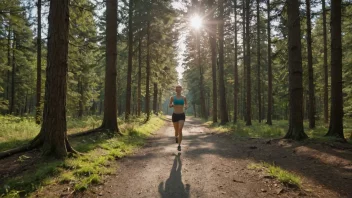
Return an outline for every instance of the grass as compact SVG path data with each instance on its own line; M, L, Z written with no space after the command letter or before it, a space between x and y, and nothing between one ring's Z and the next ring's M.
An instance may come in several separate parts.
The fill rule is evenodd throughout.
M39 132L41 127L35 123L34 117L18 117L10 115L5 115L7 116L0 115L0 123L3 123L0 127L0 152L14 148L24 145L33 139ZM78 133L99 127L102 122L102 118L99 116L87 116L80 119L78 118L67 117L67 124L68 134ZM145 118L144 115L140 117L134 117L130 120L133 120L132 124L142 123ZM124 124L122 119L118 118L118 122L119 126Z
M279 181L286 185L290 186L301 187L302 182L300 177L283 169L278 166L269 164L270 163L263 162L261 163L253 163L248 166L249 169L258 169L262 170L263 169L271 176L275 178Z
M14 178L11 178L4 183L4 188L0 190L0 196L10 197L27 196L31 193L48 185L56 183L65 183L71 185L75 191L79 191L86 190L91 184L98 184L102 182L105 175L113 174L116 169L115 159L120 158L132 153L136 148L142 146L146 137L163 126L164 121L157 117L152 117L150 121L145 124L141 124L137 122L127 123L120 123L119 127L124 136L117 136L105 133L99 133L88 136L74 138L70 141L75 149L84 154L63 160L49 159L43 159L35 164L35 171L28 171ZM21 160L26 160L26 157L22 157ZM84 126L78 124L75 126Z
M262 138L279 138L283 137L286 133L288 129L288 120L274 120L272 126L267 125L264 123L260 123L256 121L252 121L252 126L246 126L244 121L240 120L237 124L229 123L225 125L220 125L211 121L206 121L204 124L214 129L219 132L229 133L236 137ZM304 124L305 129L305 133L311 138L316 139L323 141L329 141L335 139L328 137L324 137L328 130L328 125L320 122L316 123L316 129L309 129L308 125L308 121L305 121ZM345 137L352 145L352 141L350 138L352 131L352 119L344 119L344 131Z
M0 115L0 121L1 125L0 134L0 152L6 150L17 147L26 143L29 141L38 134L40 130L40 126L35 124L34 118L30 117L26 117L4 116Z

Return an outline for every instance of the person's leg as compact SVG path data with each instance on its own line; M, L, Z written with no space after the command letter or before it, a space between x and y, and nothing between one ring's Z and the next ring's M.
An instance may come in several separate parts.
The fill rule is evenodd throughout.
M175 131L175 138L178 138L178 132L179 128L178 130L179 126L179 123L177 122L173 122L174 127Z
M174 126L175 134L176 143L178 143L178 125L179 127L177 115L174 113L172 115L172 121Z
M177 123L179 123L178 128L178 133L179 137L178 140L179 146L181 144L182 140L182 131L184 124L185 121L183 120L181 120Z

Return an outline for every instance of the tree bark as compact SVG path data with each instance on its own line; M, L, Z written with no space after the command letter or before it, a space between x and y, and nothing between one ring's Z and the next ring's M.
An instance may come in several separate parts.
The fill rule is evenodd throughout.
M229 122L227 110L226 98L226 94L224 78L224 4L224 0L220 0L218 1L219 5L219 26L218 24L219 32L219 76L220 96L220 105L221 115L220 113L221 120L221 124L225 124Z
M106 21L107 19L106 26L106 59L105 82L105 87L104 110L104 115L103 122L101 127L108 130L112 132L119 132L117 121L117 95L116 91L117 86L116 82L117 72L116 68L117 48L117 0L106 0Z
M272 77L271 52L271 31L270 24L271 20L270 15L270 0L267 0L267 16L268 20L267 25L268 45L268 105L267 120L266 124L271 125L272 125Z
M15 52L16 44L15 46L16 40L16 35L14 31L13 35L12 50L12 63L11 80L11 96L9 112L11 115L14 111L15 103L15 88L16 68L16 63Z
M41 111L40 107L41 97L41 0L38 0L37 5L38 24L37 27L37 75L36 94L36 114L35 118L36 124L40 124L41 120Z
M148 17L147 28L147 55L146 72L146 85L145 108L145 112L147 115L147 122L150 118L150 93L149 89L150 77L150 22ZM148 12L150 12L149 10Z
M327 123L328 123L329 118L328 103L329 98L328 97L328 65L327 42L327 37L326 18L326 13L325 4L325 0L322 0L323 19L323 31L324 49L324 122Z
M262 114L261 107L261 87L260 70L260 66L261 68L260 61L260 55L261 57L260 50L260 14L259 16L260 8L260 2L261 1L257 0L257 82L258 90L257 88L258 106L258 120L260 124L261 122L261 118Z
M211 10L210 17L211 24L209 26L209 30L208 32L209 36L209 40L211 52L212 70L212 93L213 91L212 97L213 95L212 102L212 112L213 122L216 123L218 115L217 114L218 109L217 108L217 96L218 98L217 91L217 74L216 68L217 64L217 60L216 47L217 49L216 42L216 28L214 16L215 7L214 6L214 0L209 0L209 6Z
M242 25L243 31L242 29L243 36L242 34L243 57L243 80L242 103L242 114L243 118L246 122L247 118L246 109L246 64L247 66L246 61L246 1L248 0L242 0Z
M288 43L289 65L289 91L290 111L289 128L285 138L297 140L301 140L309 137L305 134L303 124L303 114L302 110L303 98L302 72L301 40L300 42L301 36L300 27L299 4L299 0L288 0L286 1L288 8Z
M234 0L234 25L235 23L234 32L234 43L235 47L234 52L234 81L235 79L234 86L234 115L233 122L236 123L237 121L238 103L238 93L239 89L238 72L238 59L237 61L238 52L237 33L237 0Z
M162 101L163 93L163 89L161 88L158 92L158 101L157 112L161 112L159 111L163 112L162 109Z
M132 27L133 7L133 0L129 0L129 11L128 30L128 63L127 78L126 97L126 103L125 120L129 121L129 116L131 112L131 93L132 81L131 77L132 73L132 66L133 46L133 31Z
M11 24L9 24L8 31L8 36L7 40L8 38L7 49L7 57L8 55L7 60L8 58L7 63L8 68L10 68L11 66ZM10 69L9 69L8 69L7 74L6 91L6 100L9 101L10 97Z
M250 0L247 0L246 3L246 46L247 53L246 54L246 77L247 85L246 89L247 93L246 116L247 114L246 125L248 126L252 125L251 120L251 72L250 53L250 37L249 33L250 27Z
M82 77L80 77L78 81L78 90L80 98L79 101L79 106L78 117L81 118L83 117L84 111L84 93L83 86Z
M153 113L156 115L158 115L157 109L158 99L158 84L155 82L154 81L153 88L154 86L153 99Z
M343 132L343 104L342 83L343 85L342 78L342 47L341 24L341 0L335 0L331 2L331 64L331 108L330 123L329 130L326 136L334 136L345 140Z
M51 1L49 11L48 52L45 89L45 99L43 115L43 121L41 130L37 137L31 142L31 147L35 147L39 145L43 144L43 151L44 155L53 155L59 158L67 156L68 152L75 152L70 145L67 138L66 113L67 76L68 60L68 46L69 24L69 0L64 0L60 1Z
M204 90L203 73L203 69L201 64L200 51L200 33L198 32L196 32L196 39L198 59L198 64L200 75L200 83L199 81L200 89L200 94L201 112L201 117L207 119L208 116L207 116L205 100Z
M311 11L310 0L306 0L306 4L307 26L307 40L308 60L308 66L309 86L309 106L308 110L309 124L309 128L313 129L314 127L315 129L315 90L313 72L313 65L312 48L311 43L312 45L311 28Z
M217 111L218 111L217 106L218 101L217 98L218 97L217 92L217 70L216 65L217 67L217 60L216 62L217 57L216 50L216 39L214 35L211 35L209 39L210 39L211 54L212 64L212 81L213 79L212 85L213 91L212 110L213 108L212 112L213 122L216 123L217 121L217 116L218 118ZM214 28L214 32L216 29L217 28Z
M195 30L196 38L197 57L197 61L198 65L200 78L199 82L200 96L200 117L206 119L208 118L208 114L206 108L205 94L204 83L203 69L202 67L200 53L201 55L200 48L200 38L201 40L200 28L199 30ZM202 13L200 12L201 8L201 1L196 0L192 1L192 3L193 6L194 4L197 9L197 11L195 12ZM210 1L210 4L214 3L212 2L214 1Z
M137 102L138 103L137 110L137 115L140 116L141 114L142 99L141 98L141 70L142 64L141 66L142 62L142 53L141 46L142 38L139 38L138 55L138 62L139 60L138 65L138 94L137 99L138 97Z

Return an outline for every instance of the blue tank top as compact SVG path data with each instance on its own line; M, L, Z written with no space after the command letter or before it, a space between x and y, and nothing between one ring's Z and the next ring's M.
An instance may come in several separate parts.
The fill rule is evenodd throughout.
M173 101L174 105L184 105L184 98L182 97L181 99L177 99L177 96L174 96Z

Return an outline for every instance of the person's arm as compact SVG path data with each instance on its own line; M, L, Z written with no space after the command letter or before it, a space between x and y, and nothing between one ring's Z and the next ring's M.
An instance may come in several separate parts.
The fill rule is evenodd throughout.
M186 97L184 97L184 102L185 106L184 106L186 110L188 107L188 105Z
M170 97L169 108L172 108L173 106L173 97Z

